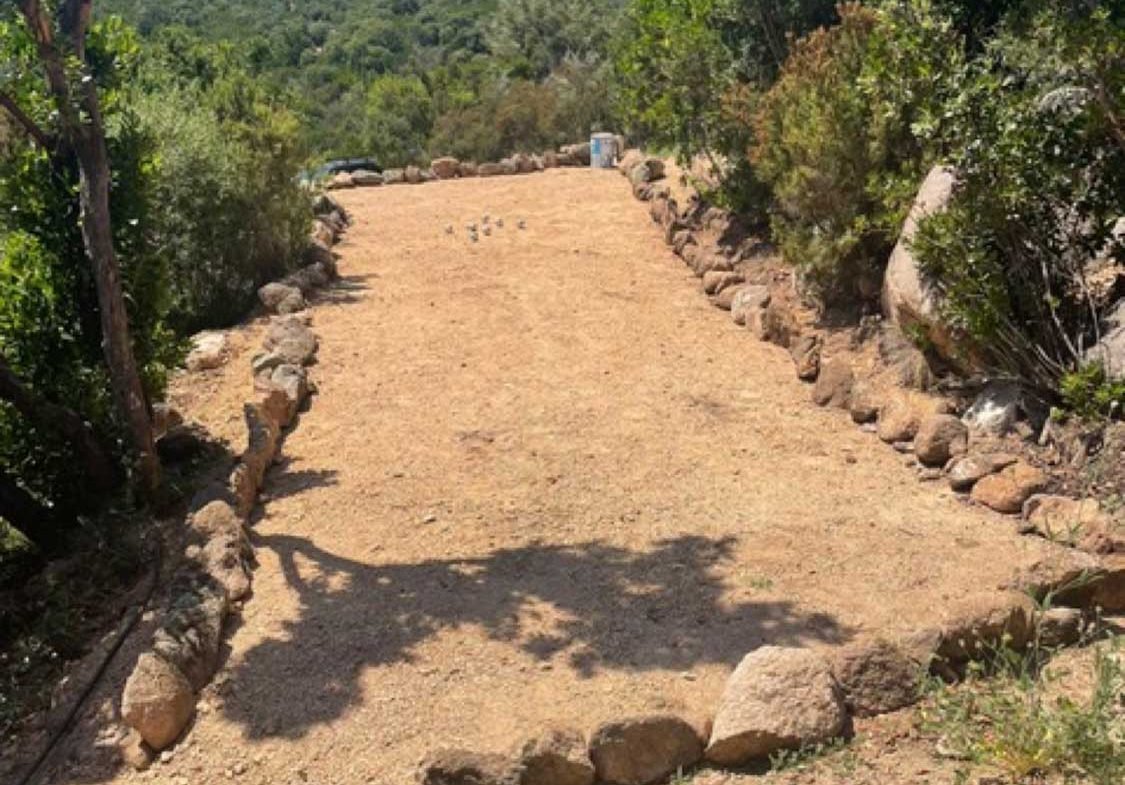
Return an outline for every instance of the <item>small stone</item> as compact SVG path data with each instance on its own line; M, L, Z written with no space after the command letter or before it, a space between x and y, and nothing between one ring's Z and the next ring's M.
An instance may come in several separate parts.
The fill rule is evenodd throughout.
M927 466L944 466L952 457L965 454L968 444L968 429L957 417L947 414L934 414L922 420L914 440L915 453L921 463Z
M808 335L797 339L790 347L790 353L795 365L798 378L803 381L815 381L820 373L821 347L823 342L819 335Z
M1016 462L1017 458L1011 455L995 453L971 455L957 459L951 464L948 473L948 478L952 489L961 492L967 492L982 478L1000 471Z
M514 761L502 755L476 753L457 749L440 749L426 756L419 766L418 779L419 785L516 785L519 776L518 767Z
M180 670L153 653L145 653L140 656L132 673L126 683L122 699L122 717L153 750L163 750L175 741L186 726L194 710L194 694L190 683Z
M588 749L599 781L613 785L651 785L682 769L690 768L702 758L703 744L696 729L683 719L667 715L653 715L603 724L593 735Z
M998 473L984 477L974 485L971 494L973 500L998 512L1009 514L1021 513L1023 504L1033 495L1045 489L1048 483L1048 476L1041 470L1021 462L1017 462Z
M812 393L812 400L816 405L840 408L848 406L855 380L854 373L849 362L842 358L836 358L822 365Z
M521 785L592 785L595 778L595 769L588 755L586 740L580 732L569 729L554 729L538 737L529 740L522 746L519 756Z
M917 433L921 423L921 415L917 408L909 401L903 398L894 398L880 411L878 419L878 435L881 440L888 443L906 442L912 440Z
M922 671L918 663L897 647L884 640L849 645L833 654L832 671L843 692L846 705L857 717L868 717L897 710L914 703L920 696L920 678Z

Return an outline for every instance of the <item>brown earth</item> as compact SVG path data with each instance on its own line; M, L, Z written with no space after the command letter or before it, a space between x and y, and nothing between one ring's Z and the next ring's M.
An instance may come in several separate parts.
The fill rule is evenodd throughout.
M523 735L560 722L588 730L601 721L654 710L703 717L714 707L726 676L744 653L764 643L828 647L873 632L895 637L938 623L962 602L987 602L1016 571L1047 556L1051 545L1017 535L1013 522L968 507L943 488L919 483L900 455L854 427L845 413L814 408L785 351L754 340L708 302L617 173L557 170L525 177L454 181L341 193L356 222L341 247L343 283L312 310L322 347L314 374L320 393L284 446L254 538L260 565L223 669L201 702L201 713L174 754L145 773L100 770L80 755L54 781L222 782L404 783L425 751L444 744L506 751ZM231 363L220 371L180 380L175 397L186 413L232 439L240 432L239 406L249 393L248 363L262 326L241 329ZM507 223L474 245L463 226L487 212ZM916 768L905 767L902 782L920 782Z

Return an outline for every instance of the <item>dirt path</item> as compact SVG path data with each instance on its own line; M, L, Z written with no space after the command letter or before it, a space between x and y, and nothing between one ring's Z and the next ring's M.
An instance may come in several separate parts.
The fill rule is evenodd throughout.
M270 479L271 498L255 528L260 567L225 667L187 739L169 763L119 778L219 782L236 761L247 761L243 782L397 783L410 782L417 759L436 745L505 750L520 735L560 721L587 729L607 718L662 709L702 716L713 706L727 673L744 653L761 644L831 645L877 630L893 636L940 620L952 603L990 594L1018 568L1042 556L1042 544L1016 536L1010 523L968 508L936 486L919 484L898 454L856 429L842 413L814 409L783 351L753 340L707 302L616 173L555 170L546 174L350 192L343 198L357 221L341 248L346 288L313 312L322 347L315 375L321 393L283 449L289 460ZM221 431L245 390L245 356L197 396L197 412ZM505 227L471 245L462 226L487 212L505 219Z

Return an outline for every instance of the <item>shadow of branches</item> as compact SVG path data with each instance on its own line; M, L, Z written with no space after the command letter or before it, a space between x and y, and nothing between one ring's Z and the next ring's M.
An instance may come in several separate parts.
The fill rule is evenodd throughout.
M585 678L607 668L632 671L683 670L699 663L732 663L758 645L844 640L850 634L828 615L803 613L786 601L724 603L724 585L713 569L732 556L735 540L687 536L658 543L648 551L635 551L595 542L579 545L534 544L497 550L479 558L427 560L415 563L371 565L322 550L307 539L283 534L260 537L257 548L275 551L287 580L299 594L301 612L282 638L267 640L249 649L233 670L240 695L254 696L284 683L287 699L281 702L236 698L224 704L224 712L243 726L248 737L300 737L315 725L331 721L362 700L357 682L363 668L413 661L415 646L443 631L471 626L529 656L563 663ZM550 608L546 633L541 618L531 625L527 619L541 616L544 605Z

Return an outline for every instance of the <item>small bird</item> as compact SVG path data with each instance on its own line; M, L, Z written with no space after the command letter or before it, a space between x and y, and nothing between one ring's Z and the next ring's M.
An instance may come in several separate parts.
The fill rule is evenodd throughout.
M503 218L497 218L495 222L495 226L498 228L503 228L504 224Z
M491 229L492 228L487 225L486 224L483 228L483 233L486 237L491 235Z
M479 240L478 234L474 231L472 232L471 232L469 236L471 241L474 243L478 242Z
M454 229L452 225L447 225L445 229L445 234L450 235L454 234Z
M476 232L477 230L477 223L470 223L466 225L466 229L471 233Z
M481 220L481 224L487 225L490 221L490 215L486 213L487 214L484 214Z
M518 228L521 230L526 229L526 221L522 219L520 219L517 224Z

